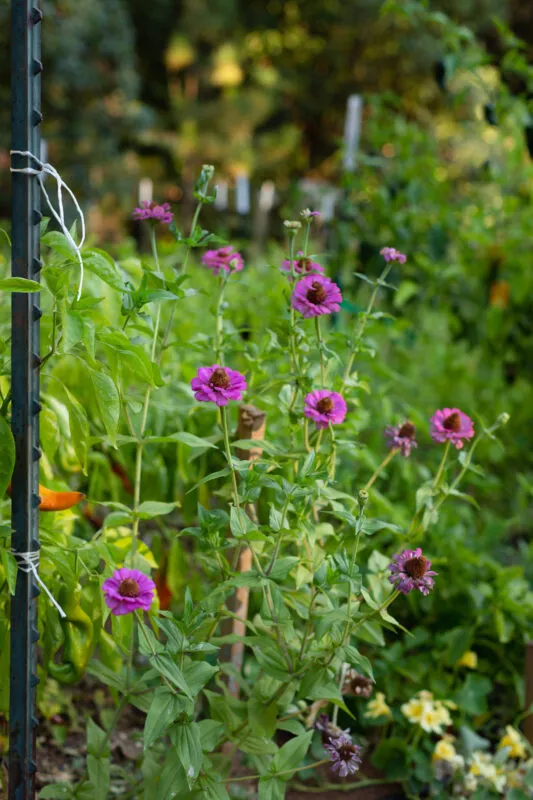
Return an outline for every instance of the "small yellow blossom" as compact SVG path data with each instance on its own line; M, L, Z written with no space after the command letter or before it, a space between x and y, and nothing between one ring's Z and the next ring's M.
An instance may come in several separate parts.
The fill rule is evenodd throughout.
M457 756L456 750L453 744L454 737L449 736L445 736L437 742L432 757L432 761L441 760L448 761L453 763Z
M456 663L456 666L463 666L473 670L477 669L478 663L478 658L477 653L471 650L467 650Z
M434 701L432 693L424 690L420 692L407 703L401 706L401 711L411 723L418 724L427 732L433 732L438 734L442 734L443 728L453 724L447 707L454 707L454 704L449 701Z
M383 716L392 717L392 711L386 702L384 693L377 692L375 698L370 701L367 706L367 710L364 716L369 718L376 719Z
M477 778L483 778L490 784L500 793L504 791L507 780L503 768L494 764L489 754L477 751L473 754L470 766L469 771L465 777L465 785L470 790L474 790L477 785Z
M505 734L499 742L498 749L507 748L509 757L513 758L522 759L526 757L526 750L519 732L511 726L507 726Z

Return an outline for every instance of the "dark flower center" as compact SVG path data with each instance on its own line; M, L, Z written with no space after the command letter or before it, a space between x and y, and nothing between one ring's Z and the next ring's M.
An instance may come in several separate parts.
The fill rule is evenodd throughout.
M326 413L331 412L334 406L333 401L330 397L324 397L318 401L316 406L317 410L321 413Z
M413 423L407 421L403 423L398 432L399 437L411 439L411 440L415 438L416 429Z
M214 388L218 388L227 389L230 384L230 380L224 368L219 367L214 370L209 380L209 384Z
M460 431L461 424L461 420L459 412L454 412L445 418L442 424L445 429L456 433Z
M310 272L312 268L312 264L311 259L302 257L296 261L298 267L301 272Z
M350 762L353 758L358 756L358 747L350 742L344 740L337 748L339 759L345 762Z
M427 570L427 560L425 556L409 558L403 565L403 569L408 576L414 579L421 579L425 574Z
M119 594L124 597L137 598L140 594L140 588L138 583L135 579L131 578L125 578L120 584L118 588Z
M308 300L312 303L316 305L323 303L327 296L326 290L322 284L318 281L314 281L308 291L306 296Z
M360 675L356 675L351 679L350 683L350 687L352 691L355 695L363 695L367 698L372 692L372 681L364 676Z

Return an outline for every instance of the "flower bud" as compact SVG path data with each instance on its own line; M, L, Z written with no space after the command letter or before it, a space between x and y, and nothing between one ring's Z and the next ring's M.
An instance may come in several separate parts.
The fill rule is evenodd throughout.
M358 496L357 498L360 510L363 511L368 502L368 498L369 496L367 491L363 489L359 491Z
M302 227L301 222L297 221L286 220L282 223L287 230L289 236L295 236L297 231Z
M497 418L496 423L501 426L502 426L506 425L509 421L510 419L510 415L506 412L502 412Z

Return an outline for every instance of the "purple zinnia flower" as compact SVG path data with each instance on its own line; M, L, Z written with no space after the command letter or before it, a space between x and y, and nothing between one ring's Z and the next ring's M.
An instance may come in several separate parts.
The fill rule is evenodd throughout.
M385 247L380 250L380 255L382 255L386 262L397 261L402 264L406 263L407 258L405 254L402 253L395 248L391 247Z
M102 587L106 604L114 615L122 615L133 612L138 609L149 610L151 606L155 590L155 584L148 576L137 570L124 567L115 571L112 577L105 580Z
M317 429L324 429L329 427L329 423L335 424L339 424L344 421L347 411L347 406L345 400L339 393L326 390L317 390L310 393L305 397L304 404L304 415L309 418L315 421Z
M320 274L324 274L324 268L319 264L306 257L304 257L302 252L298 252L297 257L294 261L294 270L297 275ZM281 266L283 271L291 273L291 263L290 259L284 259Z
M202 257L202 263L210 269L214 275L219 275L221 270L227 274L231 272L237 272L242 270L244 266L244 262L240 253L234 250L233 246L227 246L214 250L209 250L204 253Z
M199 401L213 402L220 406L226 406L230 400L241 400L242 394L247 389L246 378L237 371L217 365L199 368L197 377L191 381L191 386L195 393L195 399Z
M292 297L292 306L297 310L306 318L314 317L339 311L342 300L341 292L337 284L326 277L321 275L309 275L298 282L295 287Z
M407 420L400 425L392 426L387 426L385 430L385 435L387 438L390 449L400 449L403 456L409 456L412 448L417 447L416 436L416 429L413 423Z
M436 411L430 421L430 432L433 439L438 442L451 441L457 449L463 448L463 439L471 439L475 434L472 419L457 408L445 408Z
M402 594L407 594L411 591L417 589L424 595L428 595L434 584L433 577L438 574L431 570L431 562L422 553L421 547L414 550L405 550L400 553L393 556L393 560L389 566L390 573L389 580Z
M132 214L133 218L137 220L152 220L160 222L164 224L169 224L172 222L173 216L169 203L158 204L154 202L142 201L140 207L136 208Z
M351 738L346 734L342 734L338 738L334 739L329 743L324 745L324 748L330 756L330 761L332 762L331 771L341 777L345 777L357 772L361 764L360 752L361 748L352 742Z

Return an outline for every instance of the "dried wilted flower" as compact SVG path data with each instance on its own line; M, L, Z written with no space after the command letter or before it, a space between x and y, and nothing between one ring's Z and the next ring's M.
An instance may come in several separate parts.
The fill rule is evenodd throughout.
M366 698L370 697L373 691L373 681L370 679L359 673L355 669L351 668L347 670L344 676L344 681L342 689L342 694Z
M413 590L417 589L424 595L428 595L434 584L433 577L438 574L431 570L431 563L422 553L421 547L414 550L405 550L400 553L393 556L393 560L389 566L390 573L389 580L402 594L407 594Z
M385 430L385 435L387 438L390 449L400 449L403 456L409 456L412 448L417 447L416 436L416 428L412 422L405 420L402 424L394 426L387 426Z

